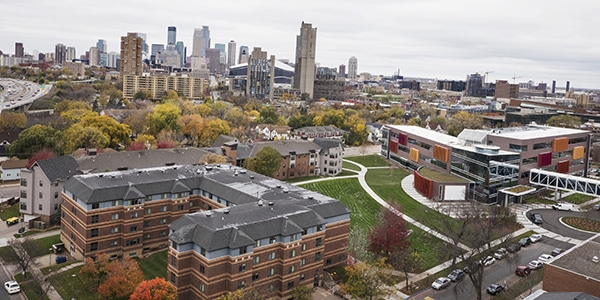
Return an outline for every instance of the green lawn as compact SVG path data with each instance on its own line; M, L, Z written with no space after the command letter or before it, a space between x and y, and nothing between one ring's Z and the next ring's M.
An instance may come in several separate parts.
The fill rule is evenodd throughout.
M0 218L4 221L5 221L9 218L14 217L18 217L20 216L19 209L19 204L17 203L7 207L2 207L0 210Z
M360 171L360 167L359 167L354 164L349 162L343 161L342 163L342 167L348 169L354 170L356 171Z
M413 230L413 233L408 237L411 244L410 248L416 250L423 260L423 263L416 273L420 273L431 268L436 266L441 263L450 259L452 251L449 251L449 247L453 247L451 245L436 237L409 223L407 223L407 227Z
M81 266L53 275L50 279L54 287L63 299L70 299L73 297L79 300L94 300L98 299L96 291L96 284L80 274L79 272L82 266Z
M356 172L346 170L342 170L342 172L341 172L337 175L336 176L336 177L345 176L352 176L354 175L355 176L359 174Z
M448 182L458 182L462 183L466 182L466 180L451 174L445 173L430 169L426 168L421 168L419 171L420 174L425 177L431 179L435 181Z
M162 279L167 279L166 274L167 276L167 266L168 256L167 249L153 254L146 258L138 261L141 269L143 271L145 279L153 279L157 277L164 278Z
M305 181L316 179L320 178L320 176L305 176L307 177L291 178L284 180L289 183L293 183Z
M300 187L321 193L339 200L351 210L351 226L353 227L357 226L361 228L372 228L376 223L378 214L381 210L381 205L374 201L361 187L357 178L350 178L346 179L341 179L305 184Z
M368 167L373 167L388 166L390 165L384 158L379 155L366 155L364 156L360 156L346 157L345 159L353 161L363 165L363 166Z
M523 196L522 201L525 204L533 204L535 203L540 204L553 204L557 203L555 201L537 197L535 196Z
M409 196L405 192L401 187L401 180L409 174L405 170L397 168L391 168L389 169L372 169L367 172L366 176L366 180L370 187L383 199L389 203L397 203L401 205L404 214L433 229L440 228L444 228L441 220L445 219L451 222L451 218L432 209L420 203Z
M6 246L4 247L0 247L0 256L4 262L17 262L19 258L18 257L16 253L11 246Z
M568 196L562 198L562 200L572 203L577 204L581 204L588 201L593 199L596 198L596 197L588 195L576 193L575 193Z
M49 250L53 244L61 243L60 235L54 235L52 236L46 237L38 239L33 239L26 242L25 246L29 253L30 257L37 257L49 254L50 252Z

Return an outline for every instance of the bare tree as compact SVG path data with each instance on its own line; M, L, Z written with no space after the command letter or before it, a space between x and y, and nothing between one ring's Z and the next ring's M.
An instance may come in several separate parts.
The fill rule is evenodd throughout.
M26 237L21 239L12 239L8 241L8 245L12 247L16 254L18 258L18 264L22 271L24 277L30 265L33 261L32 257L28 253L31 248L30 237Z

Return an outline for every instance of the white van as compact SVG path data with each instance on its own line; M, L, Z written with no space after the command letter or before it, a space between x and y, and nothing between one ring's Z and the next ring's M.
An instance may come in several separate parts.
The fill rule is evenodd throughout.
M567 211L571 211L575 210L575 206L573 204L567 203L559 203L552 205L552 207L555 210Z

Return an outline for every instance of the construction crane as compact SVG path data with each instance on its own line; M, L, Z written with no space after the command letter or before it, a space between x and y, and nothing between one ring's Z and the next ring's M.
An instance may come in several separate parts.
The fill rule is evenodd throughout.
M516 75L512 77L513 81L513 84L515 84L515 80L519 78L522 78L522 76L516 76Z
M485 74L483 82L485 84L488 77L488 76L489 73L493 73L495 71L489 71L489 70L484 73Z

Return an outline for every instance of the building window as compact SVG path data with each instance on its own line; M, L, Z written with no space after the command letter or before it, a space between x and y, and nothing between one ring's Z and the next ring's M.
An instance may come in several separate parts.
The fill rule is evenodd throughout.
M162 206L160 211L162 212L166 212L167 210L167 206L165 205L163 206Z
M137 232L137 226L130 226L130 232Z
M114 247L118 246L118 240L113 240L115 241L111 241L110 246L110 247Z
M261 245L261 240L257 240L255 244L255 248L262 246Z
M27 198L27 191L23 190L21 190L20 193L20 197L23 198Z
M256 256L253 258L253 262L255 265L260 263L260 256Z
M43 182L41 179L39 182L39 186L42 187L43 187Z
M303 245L302 243L302 249L301 247L302 251L306 251L307 247L308 246L304 243Z
M277 242L277 237L271 237L269 240L269 244L272 244Z
M90 251L94 251L98 250L98 243L96 242L94 242L90 244Z
M119 231L119 227L115 227L111 229L111 233L118 233Z
M240 255L248 253L247 252L247 248L245 245L244 247L240 247L239 249L239 253Z
M302 281L305 279L305 275L303 272L301 275L300 273L300 277L299 280Z
M252 281L255 281L259 279L260 275L260 273L258 272L254 272L256 273L253 273L252 277Z
M174 267L178 266L177 265L177 258L175 256L171 256L171 262L170 264Z
M151 235L149 234L145 234L144 236L144 240L148 240L151 239Z
M161 231L159 234L160 237L165 237L167 234L167 232L165 231Z
M42 199L43 197L43 192L39 192L39 198Z
M184 210L184 205L179 205L178 208L179 212L180 211Z
M57 191L56 193L55 191L54 196L55 199L58 198L59 193Z
M322 238L317 238L315 244L316 247L318 247L322 245Z
M133 212L131 215L131 219L139 218L138 217L138 213L137 212Z
M160 224L166 224L167 220L166 218L162 218L160 221Z
M293 265L289 267L288 273L290 274L294 272L295 272L295 266Z
M96 228L92 229L91 230L91 237L97 237L98 235L98 229Z
M318 232L323 230L323 225L319 225L318 224L317 229Z
M43 209L43 205L41 204L40 205L39 203L38 208L40 211Z
M206 256L206 250L205 249L201 247L200 252L200 253L202 256Z
M59 206L59 204L54 204L54 209L55 211L58 210Z
M328 265L331 264L331 259L326 259L326 263L324 264Z
M22 210L27 210L27 204L22 202L21 201L20 208Z
M239 264L238 271L240 272L244 272L246 269L246 264L241 264L240 266Z
M240 289L245 288L246 284L245 285L245 280L244 282L243 280L239 282L238 285L238 289Z
M199 271L201 274L205 274L205 266L201 265L199 267Z
M144 221L144 227L150 227L151 225L151 221Z
M296 250L294 249L290 251L290 256L288 257L293 258L296 256Z
M269 276L273 276L275 273L275 269L274 268L270 268L269 271Z
M199 290L202 292L206 291L205 290L205 285L203 283L199 283Z
M21 178L20 185L26 187L27 185L27 179L23 178Z
M287 287L288 290L293 288L294 286L294 281L290 281L292 282L288 282Z
M321 252L317 252L315 255L315 261L319 261L321 258Z
M93 203L91 208L94 209L98 209L100 207L99 203Z
M170 281L174 286L176 283L176 276L172 271L170 274Z
M111 220L118 220L119 218L119 214L117 213L113 214L112 213Z
M91 223L94 224L99 222L99 215L95 215L91 216Z
M269 260L272 260L276 258L276 252L271 252L269 255Z
M146 208L145 211L146 216L147 215L151 214L151 208Z

